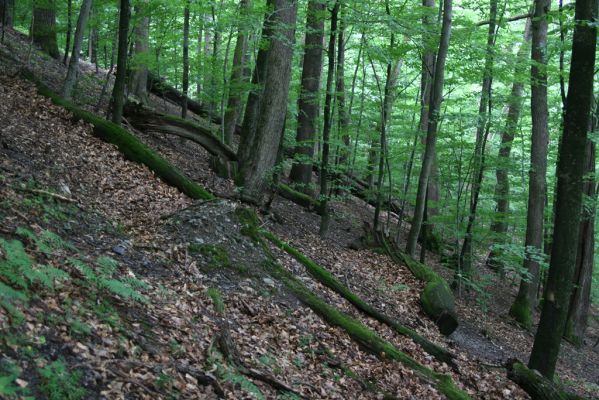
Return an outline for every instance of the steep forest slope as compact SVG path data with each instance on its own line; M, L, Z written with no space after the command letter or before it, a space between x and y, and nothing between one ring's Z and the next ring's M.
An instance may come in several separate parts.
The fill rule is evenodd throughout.
M148 168L125 160L115 147L94 138L90 124L73 122L69 113L38 94L34 84L21 78L21 71L28 70L50 87L58 87L65 72L60 64L43 56L10 31L5 45L0 46L0 365L0 392L7 396L58 399L195 398L397 398L432 399L467 395L482 399L524 399L529 397L509 379L501 365L510 357L525 359L532 337L502 316L501 295L511 294L509 287L499 287L484 318L472 299L458 300L461 327L450 337L443 337L421 308L418 298L423 286L405 266L394 263L389 257L368 249L352 250L347 247L362 235L362 225L371 219L371 208L354 197L335 204L329 239L317 238L318 216L286 200L276 197L270 213L252 221L254 213L234 199L234 184L211 173L208 153L198 145L175 138L132 132L189 177L225 199L193 201L156 177ZM256 224L292 244L334 274L338 280L369 303L454 354L454 366L436 360L413 341L356 309L353 305L315 279L299 261L264 241L256 240ZM582 394L595 397L599 360L597 349L589 346L580 351L566 345L558 374ZM93 112L102 89L102 75L83 64L74 101ZM385 354L373 354L367 343L354 340L366 331L408 356L400 362ZM345 315L337 325L314 306L321 299ZM459 389L447 390L437 374L447 374ZM167 112L175 106L155 97L154 105ZM342 324L352 318L361 328L349 332Z

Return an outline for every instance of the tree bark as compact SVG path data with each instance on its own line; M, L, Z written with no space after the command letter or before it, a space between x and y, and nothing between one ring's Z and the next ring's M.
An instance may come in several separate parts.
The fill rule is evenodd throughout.
M127 61L128 35L130 19L130 4L129 0L120 0L120 6L118 36L117 67L116 77L111 98L111 121L117 125L120 125L122 121L122 115L124 102Z
M333 86L335 71L335 48L340 0L336 0L331 11L331 22L328 48L327 52L328 60L328 66L325 101L324 108L324 122L322 140L322 155L319 174L320 186L320 208L321 220L319 230L320 237L324 237L328 231L330 220L328 205L329 187L328 189L329 171L330 133L331 132L333 116L332 108L333 92Z
M508 168L513 140L515 135L520 117L522 107L524 83L520 78L525 72L527 65L527 56L529 49L529 45L531 34L531 22L528 18L526 25L524 35L524 39L518 51L516 58L516 66L514 70L514 81L508 101L506 119L504 128L501 133L501 141L498 154L498 166L496 170L496 183L494 196L496 204L496 208L490 230L498 237L495 241L500 243L504 242L508 229L509 207L509 194L510 188L508 174ZM491 268L497 271L502 271L503 267L497 250L492 249L487 259L487 265Z
M318 0L311 0L308 5L308 9L306 25L306 31L300 93L298 104L298 112L296 138L296 145L294 151L294 160L289 177L299 190L307 194L312 193L311 183L312 179L312 162L314 154L314 143L318 128L320 105L320 89L323 59L324 19L325 3Z
M1 20L0 21L3 25L3 29L9 27L7 28L12 28L14 22L15 0L0 0L0 16Z
M68 66L68 58L69 52L71 48L72 24L72 0L67 0L67 22L66 41L63 59L63 64Z
M262 40L269 45L260 48L254 73L253 83L255 88L249 95L242 130L242 137L238 153L240 171L236 180L242 188L241 197L245 200L262 206L267 199L266 194L270 175L275 163L285 119L291 72L297 5L296 0L267 0L270 11L265 17Z
M80 53L83 41L83 34L86 29L87 24L92 2L92 0L83 0L77 23L72 54L70 58L66 78L63 85L62 92L62 97L68 100L71 98L73 89L77 80L79 55Z
M443 15L443 19L440 42L438 51L430 97L428 114L429 122L427 129L427 135L425 151L423 158L421 171L419 179L414 214L406 246L406 252L414 258L417 240L419 235L424 214L424 209L426 201L426 192L435 154L438 122L443 89L445 64L447 56L451 32L452 14L452 0L444 0Z
M32 32L33 42L39 46L41 50L48 54L53 58L60 60L60 55L57 43L56 20L56 9L55 0L35 0L33 7L33 15Z
M547 71L547 36L548 22L547 17L551 4L551 0L535 0L535 8L532 23L532 44L531 91L532 132L531 145L531 164L529 174L529 191L526 236L525 240L526 252L524 267L529 272L530 278L522 279L517 296L510 310L510 315L526 328L532 327L532 311L537 303L537 288L539 281L539 273L540 267L538 259L542 254L543 228L546 185L548 138Z
M343 3L340 4L340 13L338 35L336 77L336 96L338 111L338 126L341 139L341 147L339 151L339 158L338 163L342 168L346 168L349 155L349 150L351 147L351 140L349 132L349 116L346 108L345 93L345 25L343 17Z
M148 0L136 3L135 8L135 12L137 16L137 24L134 29L134 36L135 40L134 49L134 59L132 67L132 72L130 88L131 93L136 97L144 104L148 104L148 75L147 60L149 48L149 29L150 19L147 13Z
M183 102L181 106L181 116L184 120L187 116L187 112L188 108L187 104L189 83L189 38L190 0L187 0L185 4L184 13L183 43L183 67L182 86Z
M591 295L592 277L594 262L594 228L596 207L595 178L595 143L588 139L586 149L586 178L584 183L583 196L587 203L583 210L583 216L581 221L574 279L574 289L572 294L564 336L569 341L579 348L583 345L584 337L588 322ZM595 130L591 128L591 133Z
M587 133L592 101L597 29L593 21L597 13L597 0L576 0L575 19L577 23L574 29L569 83L562 140L560 144L557 171L557 188L555 206L555 220L552 251L547 281L544 292L544 301L539 324L529 362L529 367L538 370L549 379L553 378L562 337L566 322L576 260L582 208L583 179L585 167L584 151L587 144Z
M494 50L496 34L497 18L497 0L490 0L490 7L488 31L487 37L485 61L483 75L481 96L479 106L475 148L474 155L474 165L472 177L470 206L467 226L463 243L460 255L459 266L456 276L458 282L460 282L462 276L467 277L471 276L472 268L472 252L473 232L477 211L479 197L484 174L486 145L490 127L490 119L492 96L492 85L494 62Z
M242 21L238 29L237 39L234 51L233 64L229 85L229 91L226 112L224 118L224 133L225 143L230 145L242 112L242 98L247 83L246 64L248 60L247 54L248 52L248 30ZM251 0L240 0L240 15L247 16L252 8L252 4Z

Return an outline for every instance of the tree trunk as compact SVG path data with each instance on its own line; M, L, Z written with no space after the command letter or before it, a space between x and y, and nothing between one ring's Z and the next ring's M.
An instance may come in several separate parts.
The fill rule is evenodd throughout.
M246 68L248 48L248 29L243 21L238 28L236 45L234 50L233 63L229 85L229 91L226 112L224 118L224 135L225 143L230 145L232 141L234 133L242 112L242 98L247 82ZM251 0L240 0L240 15L246 16L250 13L252 6Z
M537 303L537 288L539 281L539 272L540 266L537 260L542 254L543 231L546 184L548 137L547 75L546 71L547 59L547 36L548 22L547 17L551 4L551 0L535 0L535 8L532 23L532 44L531 91L532 132L531 145L531 164L529 174L529 191L526 236L525 242L526 252L524 267L530 274L530 278L522 279L518 294L510 310L510 315L527 328L532 327L532 311Z
M138 22L134 29L134 36L135 40L134 51L134 59L132 67L132 72L130 88L131 93L136 97L144 104L148 104L148 75L147 60L149 48L149 27L150 19L147 13L148 0L136 3L135 10Z
M345 93L345 25L343 17L343 2L340 6L340 14L338 35L336 77L336 97L339 117L338 122L339 132L341 136L341 147L339 153L339 158L338 163L342 168L346 168L349 155L349 150L351 147L349 129L349 116L346 108Z
M417 239L419 235L424 214L424 209L426 201L426 193L435 153L439 115L443 89L445 64L448 50L451 32L452 14L452 0L444 0L443 15L443 20L439 48L435 67L428 112L429 124L428 122L426 145L419 180L414 214L406 246L406 251L410 256L414 257L416 250Z
M583 345L584 336L588 322L594 261L594 228L596 207L595 206L596 198L594 173L595 175L595 143L589 139L586 148L586 178L584 183L583 198L587 203L583 210L583 214L580 229L574 279L574 289L572 295L564 337L570 342L579 347ZM592 205L587 204L590 200Z
M549 272L544 292L544 301L539 324L529 362L529 367L538 370L549 379L553 378L562 337L565 328L577 255L582 205L583 179L585 168L585 157L581 157L587 145L587 133L592 101L597 29L593 21L597 13L597 0L577 0L575 8L575 20L579 21L574 28L570 74L562 140L560 144L557 171L557 183L555 207L555 222Z
M189 28L190 10L189 8L190 4L190 0L187 0L185 4L184 13L183 45L183 69L182 86L183 102L181 106L181 116L184 120L187 115L187 105L189 82Z
M72 25L72 0L67 0L67 22L66 41L63 59L63 63L66 67L67 64L69 52L71 48Z
M120 12L119 17L117 63L117 71L111 99L111 119L113 123L120 125L122 121L122 116L124 100L127 63L128 31L129 31L130 15L130 5L129 0L120 0Z
M509 204L509 187L508 169L512 144L517 128L522 107L524 83L520 77L524 75L527 64L527 58L531 33L531 22L528 18L525 29L524 40L518 51L516 58L516 66L514 72L514 81L508 101L505 126L501 133L501 141L498 154L498 166L496 170L496 178L495 195L496 209L490 229L496 236L495 243L504 243L508 230ZM491 268L497 271L503 270L498 251L493 248L489 254L487 261L487 265Z
M299 190L305 193L311 193L312 163L314 152L314 143L318 127L320 107L319 94L323 62L324 17L325 3L318 0L311 0L308 5L303 63L300 94L298 101L298 112L296 138L296 145L294 151L294 160L289 177Z
M69 61L67 75L62 88L62 96L68 100L71 98L73 89L75 85L78 73L78 64L79 56L83 41L83 34L86 29L86 27L91 8L92 0L83 0L77 23L74 41L73 51Z
M470 206L467 226L463 243L460 255L459 266L456 276L458 282L460 282L462 276L469 277L472 271L472 252L473 232L477 211L478 202L484 173L485 161L485 152L490 126L492 94L492 85L494 62L494 50L496 34L497 6L497 0L490 0L490 8L488 32L487 37L485 62L483 75L481 96L479 106L475 148L474 155L474 164L472 180Z
M0 21L3 25L3 29L7 27L12 28L14 22L15 0L0 0L0 16L1 20Z
M56 20L56 11L55 0L34 0L33 14L32 31L33 42L39 46L41 50L48 54L53 58L60 59L60 55L57 43Z
M327 52L328 60L328 66L325 101L324 108L324 122L322 140L322 147L321 164L319 173L320 185L320 208L321 220L319 230L320 237L324 237L328 231L330 221L330 217L328 207L328 194L330 137L333 117L332 107L333 91L333 86L335 71L335 48L340 0L336 0L333 8L331 11L331 22L328 48Z
M291 72L297 5L296 0L268 0L269 9L274 11L267 14L265 18L262 39L267 45L260 48L254 73L253 83L255 88L249 95L242 130L242 137L238 153L240 171L237 177L237 184L242 187L241 196L244 200L261 205L267 200L266 193L271 172L275 162L285 118Z

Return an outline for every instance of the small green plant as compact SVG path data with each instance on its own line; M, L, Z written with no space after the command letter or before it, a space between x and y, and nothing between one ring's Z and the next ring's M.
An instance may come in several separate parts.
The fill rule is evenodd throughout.
M212 299L214 306L215 311L219 314L224 314L225 310L225 305L219 290L215 288L210 288L206 291L211 299Z
M229 257L225 249L219 246L211 244L190 244L189 249L190 253L195 254L200 254L207 258L207 263L206 265L209 271L210 271L224 267L229 269L231 266L231 262Z
M81 386L80 381L82 375L80 371L76 371L70 372L67 368L62 360L57 360L38 370L41 378L40 390L47 396L49 400L77 400L85 398L86 390Z
M3 360L0 360L0 398L5 399L11 399L24 398L23 396L27 395L28 391L22 388L15 384L16 379L20 376L20 370L14 363Z

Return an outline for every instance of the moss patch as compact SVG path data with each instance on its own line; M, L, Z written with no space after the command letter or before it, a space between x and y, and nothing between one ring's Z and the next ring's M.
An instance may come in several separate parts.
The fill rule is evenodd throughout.
M229 268L232 266L231 261L227 252L223 247L211 244L191 244L188 249L190 253L195 254L199 254L205 257L208 261L206 265L210 271L224 267Z

